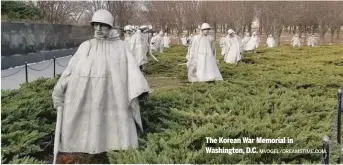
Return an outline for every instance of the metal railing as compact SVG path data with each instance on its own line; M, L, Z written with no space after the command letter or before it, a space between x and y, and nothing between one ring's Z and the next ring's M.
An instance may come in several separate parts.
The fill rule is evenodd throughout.
M335 137L334 133L335 135L336 133L337 143L339 146L339 156L336 162L337 164L341 164L341 163L343 148L341 141L342 137L341 131L341 127L342 117L341 119L342 113L342 89L338 89L337 96L337 108L336 119L334 125L333 137ZM331 140L329 136L323 136L322 140L323 144L323 149L327 152L323 154L323 164L330 164L330 156L332 145L332 138Z
M56 74L56 64L63 68L68 66L68 64L64 65L60 64L54 55L54 58L48 61L52 61L51 60L53 61L45 67L41 69L37 69L32 67L28 65L27 61L25 61L25 65L21 68L13 73L9 74L10 75L3 76L0 78L5 78L10 77L18 73L24 69L25 69L25 75L26 83L28 83L28 69L30 69L34 71L43 71L47 69L53 64L53 75L55 78Z

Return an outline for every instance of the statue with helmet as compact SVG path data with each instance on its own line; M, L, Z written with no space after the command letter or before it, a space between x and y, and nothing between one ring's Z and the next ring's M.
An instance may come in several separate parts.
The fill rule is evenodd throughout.
M124 41L120 40L118 31L113 28L113 16L106 10L97 10L92 17L91 25L94 29L94 38L86 41L81 44L71 59L66 69L62 74L54 88L52 94L53 104L57 111L57 119L55 136L54 155L54 163L56 163L56 158L57 152L66 152L96 154L106 152L110 150L126 150L138 147L138 136L143 130L140 113L139 100L146 101L150 89L147 81L139 68L135 58L132 53L128 44Z
M130 49L137 61L137 63L141 70L143 69L143 65L147 63L148 63L147 55L148 49L148 44L146 36L144 35L138 27L139 26L135 27L131 25L128 25L124 27L125 33L125 40L129 45Z
M188 49L187 57L187 61L188 77L189 82L212 82L216 81L223 80L222 76L217 65L216 52L215 43L213 38L209 33L211 28L208 23L203 23L200 28L200 34L193 36L192 40Z
M141 25L143 26L140 26L140 29L142 33L143 38L144 52L146 53L146 57L149 53L149 45L151 36L150 35L149 31L149 27L145 25Z
M242 49L242 45L240 37L231 29L227 30L228 34L225 38L224 43L224 45L222 49L222 54L224 57L224 61L225 63L236 64L242 59L241 53Z
M163 31L160 31L160 32L156 34L154 38L152 43L153 43L155 49L154 49L156 52L163 53L164 49L163 34L164 34Z
M252 52L257 53L257 49L259 46L260 40L257 34L257 32L253 32L251 37L249 41L246 43L245 47L245 51L254 51Z

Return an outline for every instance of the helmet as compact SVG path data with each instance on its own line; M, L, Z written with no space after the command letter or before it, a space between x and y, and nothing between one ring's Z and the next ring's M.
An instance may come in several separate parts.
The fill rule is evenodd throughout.
M110 26L111 27L113 27L113 23L114 19L112 15L109 11L102 9L101 10L97 10L93 15L91 22L92 23L97 22L106 24Z
M140 29L148 29L148 27L144 25L140 26Z
M128 28L128 25L124 26L124 30L125 32Z
M229 29L228 32L228 34L236 33L231 29Z
M127 30L133 31L133 27L130 25L128 25L124 27L124 31L129 31Z
M207 23L203 23L201 26L201 30L208 29L210 29L211 28L209 24Z

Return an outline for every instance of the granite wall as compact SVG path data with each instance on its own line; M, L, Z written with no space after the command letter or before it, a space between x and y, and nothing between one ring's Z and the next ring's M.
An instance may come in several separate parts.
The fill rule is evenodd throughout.
M1 23L1 56L11 56L16 54L20 54L24 55L30 53L37 53L41 51L49 51L54 50L74 48L79 46L82 42L88 39L93 35L91 26L76 26L70 25L48 24L38 24L16 23Z

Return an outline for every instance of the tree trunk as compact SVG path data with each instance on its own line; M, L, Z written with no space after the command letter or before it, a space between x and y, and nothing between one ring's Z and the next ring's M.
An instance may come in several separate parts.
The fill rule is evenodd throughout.
M322 44L325 44L326 40L325 42L325 35L328 30L327 26L326 26L325 22L322 22L318 25L320 25L319 32L320 36L320 40Z
M182 35L183 31L182 28L183 30L182 26L183 28L182 19L179 19L179 21L177 29L177 36L178 36Z
M248 28L248 30L251 36L252 28L251 27L252 23L249 23Z
M276 34L277 42L277 46L280 46L281 42L281 39L282 27L278 27L280 28L276 28Z
M313 35L318 27L318 25L313 25L312 31L311 35L312 33Z
M242 35L244 38L245 26L244 24L241 28Z
M262 29L263 31L263 29L261 25L260 24L259 30L259 34L262 35L263 33Z
M334 38L335 28L333 27L330 28L331 36L331 43L335 42L334 41Z
M303 33L302 26L299 26L299 37L301 37Z
M323 45L325 42L325 32L321 31L320 34L320 40Z
M218 23L214 22L214 41L216 41L216 37L217 29L217 24Z
M339 26L336 32L336 39L339 40L340 36L339 38L340 30L341 28Z
M243 37L244 37L246 30L246 25L244 25L243 28Z
M307 32L307 25L305 23L304 30L304 42L306 42Z

